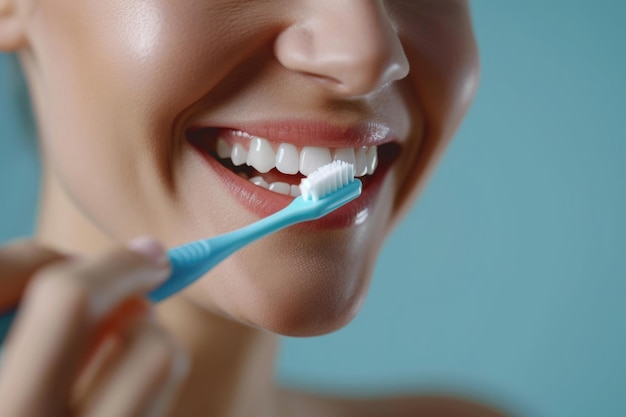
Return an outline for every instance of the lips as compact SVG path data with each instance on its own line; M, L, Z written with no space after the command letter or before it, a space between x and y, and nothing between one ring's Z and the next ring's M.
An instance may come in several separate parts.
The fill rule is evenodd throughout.
M317 168L334 160L343 160L354 164L363 183L363 193L359 198L322 219L315 221L315 227L330 228L345 227L354 224L357 218L362 219L364 214L358 215L373 204L379 187L389 168L399 153L400 145L394 142L388 127L375 124L370 124L355 128L341 128L322 123L276 123L250 124L245 127L209 127L195 126L186 130L187 140L203 157L219 178L247 209L264 217L285 207L299 192L298 184L303 177Z

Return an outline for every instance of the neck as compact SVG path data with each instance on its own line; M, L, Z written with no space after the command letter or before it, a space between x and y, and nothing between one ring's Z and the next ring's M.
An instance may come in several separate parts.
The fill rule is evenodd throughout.
M179 294L154 306L158 321L165 328L184 346L191 358L191 372L179 395L178 401L171 413L171 417L196 416L277 416L277 389L274 383L274 363L278 345L278 337L269 333L249 327L211 313ZM63 189L49 172L44 177L37 235L41 241L63 251L84 254L97 253L115 246L116 242L109 238L81 213L68 197Z
M179 298L173 298L161 303L157 308L157 316L160 322L185 345L192 358L192 371L173 415L177 417L196 415L201 416L276 416L276 389L273 382L274 364L278 341L276 336L245 326L209 313L187 300Z

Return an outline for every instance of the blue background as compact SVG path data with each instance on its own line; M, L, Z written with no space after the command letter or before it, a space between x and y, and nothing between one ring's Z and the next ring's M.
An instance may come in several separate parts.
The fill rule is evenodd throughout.
M626 408L626 304L626 186L626 133L625 120L626 75L626 7L622 1L517 1L477 0L472 5L482 57L482 82L475 104L415 209L387 243L379 262L367 304L354 322L336 334L310 339L286 339L278 375L285 382L333 391L394 390L405 387L452 392L487 400L519 415L563 417L624 415ZM21 140L16 118L21 117L9 90L15 87L4 76L0 78L0 241L31 232L37 194L38 170L32 142Z

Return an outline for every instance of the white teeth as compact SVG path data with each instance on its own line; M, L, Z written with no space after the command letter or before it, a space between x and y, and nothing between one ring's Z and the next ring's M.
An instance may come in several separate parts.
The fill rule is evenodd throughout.
M244 146L240 144L235 144L232 149L231 155L231 159L233 163L235 166L239 166L245 163L247 159L248 153Z
M268 141L260 138L254 137L250 143L250 149L248 152L248 158L246 163L258 171L262 173L268 172L270 169L274 168L274 161L276 160L276 156L272 147Z
M216 147L216 151L219 157L223 159L229 158L231 157L232 149L231 145L223 139L222 138L218 138Z
M267 189L269 188L269 185L262 177L258 176L256 177L250 178L249 181L255 185L260 186Z
M252 167L260 173L266 173L275 168L283 174L293 175L299 172L307 176L320 167L334 161L340 160L355 165L355 177L360 177L373 174L378 166L377 146L362 146L355 148L330 148L311 146L305 146L299 151L295 145L287 143L280 143L275 153L272 143L266 139L241 133L235 132L235 136L250 139L249 145L240 141L234 145L218 136L215 150L219 158L223 159L230 158L235 166L246 164ZM278 182L274 186L273 191L289 195L294 195L298 187L286 186L290 184ZM273 185L268 183L260 177L254 177L251 182L269 189ZM248 177L243 174L241 178Z
M257 137L253 137L251 141L247 159L247 164L251 166L261 173L265 173L271 170L275 165L276 156L270 144L267 140Z
M376 146L372 146L367 149L366 155L367 157L367 173L368 175L372 175L375 171L377 167L378 163L377 148Z
M300 154L300 172L304 175L308 175L314 171L318 168L333 161L329 149L320 147L304 146Z
M297 173L299 169L299 155L297 149L294 145L290 144L282 143L279 147L276 156L276 166L277 170L283 173L292 175Z
M358 177L365 175L367 172L367 158L366 154L365 147L360 147L355 150L356 165L355 166L355 176Z
M333 160L338 160L347 162L356 166L356 162L355 153L353 148L337 148L336 150L335 148Z
M299 186L295 185L291 185L287 183L283 182L275 182L268 184L261 176L257 176L249 179L248 181L255 185L256 185L274 192L286 195L290 195L296 197L300 195L300 191Z
M291 185L287 183L281 182L274 182L269 185L269 190L272 191L283 194L288 195L290 194L291 189Z

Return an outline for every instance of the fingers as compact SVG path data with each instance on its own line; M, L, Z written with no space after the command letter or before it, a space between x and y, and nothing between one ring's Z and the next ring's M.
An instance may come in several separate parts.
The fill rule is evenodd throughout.
M168 411L189 369L187 355L173 338L153 321L144 316L131 326L122 336L118 347L98 376L94 378L88 389L73 407L79 417L100 417L117 416L121 417L140 416L162 416Z
M78 374L79 384L84 380L88 384L89 375L98 371L99 367L104 366L98 362L105 360L109 350L117 345L120 337L120 332L131 322L136 318L146 314L151 307L151 303L143 297L137 296L132 296L123 302L109 314L98 324L93 337L90 341L85 354L79 368Z
M22 296L23 292L27 285L29 280L36 271L47 264L64 259L65 255L48 248L42 246L31 240L20 240L8 244L0 248L0 285L2 289L0 293L0 311L7 309L16 305Z
M154 241L144 240L134 247L135 251L120 249L98 257L87 259L77 259L54 263L37 271L28 287L13 329L12 339L5 347L2 359L3 368L0 374L0 402L7 410L6 415L34 416L63 415L69 401L72 382L89 345L89 340L95 336L97 325L125 299L145 293L165 280L170 272L164 252Z

